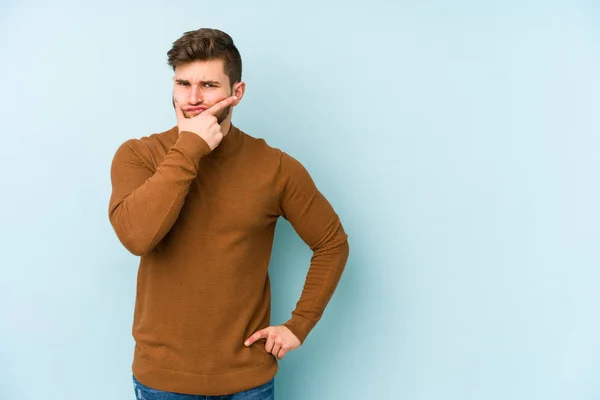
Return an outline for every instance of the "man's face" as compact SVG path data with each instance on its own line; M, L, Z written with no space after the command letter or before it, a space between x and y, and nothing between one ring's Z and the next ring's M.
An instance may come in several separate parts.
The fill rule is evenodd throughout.
M211 60L209 61L195 61L190 63L177 66L175 70L173 96L173 107L179 106L186 118L191 118L197 116L206 109L226 98L232 95L232 88L230 84L228 76L224 73L223 60ZM229 116L232 106L230 106L215 115L220 124Z

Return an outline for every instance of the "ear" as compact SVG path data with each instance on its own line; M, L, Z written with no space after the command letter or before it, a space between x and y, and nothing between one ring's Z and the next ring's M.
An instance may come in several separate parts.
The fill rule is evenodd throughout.
M241 101L245 92L246 86L245 82L241 81L233 85L232 91L232 95L236 95L237 99L234 103L232 103L233 106L237 106Z

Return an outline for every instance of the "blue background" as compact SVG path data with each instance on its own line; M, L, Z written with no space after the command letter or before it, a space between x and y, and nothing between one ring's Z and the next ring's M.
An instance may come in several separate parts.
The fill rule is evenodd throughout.
M109 166L116 149L124 140L166 130L176 124L171 104L172 72L166 64L166 52L183 31L216 26L232 35L242 54L247 94L234 113L234 124L299 158L341 216L351 241L351 256L341 283L322 319L302 347L284 358L275 382L277 399L540 400L600 399L600 187L600 76L600 7L596 1L348 1L309 1L295 3L269 1L91 2L3 2L0 9L1 238L0 281L0 398L4 400L134 399L130 374L133 346L131 331L138 259L121 247L108 221ZM287 321L301 292L311 253L285 220L279 221L271 267L273 283L273 325Z

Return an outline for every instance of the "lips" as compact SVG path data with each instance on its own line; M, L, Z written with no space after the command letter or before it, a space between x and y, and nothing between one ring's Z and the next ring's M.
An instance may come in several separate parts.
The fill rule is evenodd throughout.
M206 107L188 107L184 108L184 111L190 112L201 111L199 112L206 110Z

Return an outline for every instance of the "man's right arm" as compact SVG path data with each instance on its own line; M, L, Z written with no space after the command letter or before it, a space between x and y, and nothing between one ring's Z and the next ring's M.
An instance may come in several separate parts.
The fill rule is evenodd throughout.
M178 140L168 152L161 164L154 171L146 154L143 143L135 139L128 140L119 147L112 161L111 170L112 193L109 204L109 219L120 241L132 254L140 256L150 253L172 227L179 215L192 182L197 177L199 160L212 150L206 141L196 134L188 131L181 131Z
M143 155L145 149L139 140L131 139L119 147L113 159L111 170L112 192L109 207L109 219L120 241L131 253L141 256L150 253L172 227L179 215L192 181L196 178L200 159L218 146L223 137L221 128L215 115L238 100L236 96L228 96L193 118L186 118L179 104L174 98L174 103L178 124L179 138L154 173L149 158Z

